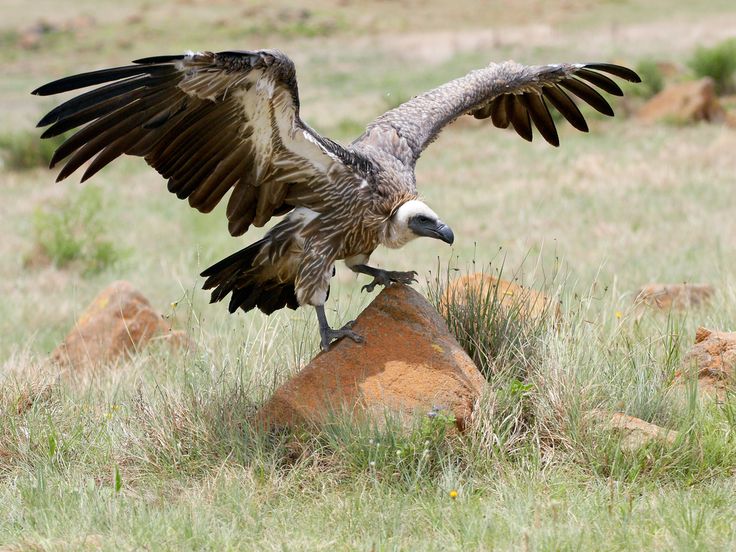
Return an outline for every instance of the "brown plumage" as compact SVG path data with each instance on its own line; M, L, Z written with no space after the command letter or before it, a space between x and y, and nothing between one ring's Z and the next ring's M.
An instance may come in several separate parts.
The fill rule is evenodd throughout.
M610 94L621 95L622 91L607 74L637 83L640 78L628 68L607 64L566 64L529 67L510 62L492 64L418 96L379 117L351 144L345 148L315 132L299 118L299 99L294 65L286 55L276 50L262 50L161 56L138 60L132 65L66 77L38 88L32 93L44 96L102 84L56 107L39 121L45 139L82 126L55 152L50 166L65 162L57 180L65 178L89 161L81 180L85 180L122 154L141 156L168 181L168 189L202 212L210 212L230 191L226 212L232 236L243 235L251 225L262 226L275 216L286 215L265 237L205 270L205 289L212 289L212 302L230 296L229 310L258 308L268 314L281 308L309 304L316 307L324 349L343 335L360 342L361 338L348 327L333 331L327 324L323 310L336 260L344 260L351 269L375 278L366 288L413 280L413 273L383 271L365 265L378 245L397 248L422 235L452 243L454 235L430 208L417 199L414 167L421 153L447 124L467 113L501 128L512 126L521 137L532 141L534 127L552 146L560 143L550 108L554 108L578 130L587 131L587 124L571 95L609 116L614 113L596 87Z

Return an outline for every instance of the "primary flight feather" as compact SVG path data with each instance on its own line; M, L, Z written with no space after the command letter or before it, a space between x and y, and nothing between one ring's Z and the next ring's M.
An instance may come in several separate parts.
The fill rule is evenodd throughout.
M531 142L534 128L553 146L560 143L550 108L556 109L575 128L588 132L587 123L572 97L582 100L606 116L614 113L598 89L617 96L623 93L611 76L638 83L637 73L618 65L597 63L526 66L511 62L490 65L417 96L378 118L346 148L312 130L299 116L299 99L294 63L278 50L190 53L141 59L128 66L95 71L63 78L35 89L34 94L45 96L102 84L54 108L40 120L44 139L81 127L56 150L50 165L64 164L56 180L62 180L89 161L81 180L85 180L122 154L141 156L168 181L168 189L200 212L209 212L229 193L226 212L230 234L243 235L251 225L264 226L272 217L286 215L263 238L203 271L205 289L212 289L212 302L229 297L229 311L259 309L267 314L284 307L315 306L323 350L341 336L362 341L349 324L339 329L329 328L324 311L335 262L342 259L353 271L374 277L366 289L395 282L410 283L416 273L387 271L368 266L369 255L380 245L395 249L422 235L453 243L453 231L417 196L414 166L422 152L450 122L467 113L501 128L510 127Z

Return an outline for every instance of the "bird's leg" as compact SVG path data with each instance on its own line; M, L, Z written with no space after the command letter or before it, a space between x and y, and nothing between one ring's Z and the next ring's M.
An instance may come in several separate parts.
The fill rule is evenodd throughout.
M376 268L366 265L358 264L351 267L353 271L369 275L374 277L372 282L362 287L362 291L372 292L376 285L388 286L393 283L399 283L408 285L412 283L416 282L416 271L389 271Z
M327 321L323 304L315 306L319 325L321 340L321 347L323 351L328 351L332 342L344 337L348 337L357 343L362 343L365 339L351 329L356 321L350 321L341 328L336 330L331 328Z

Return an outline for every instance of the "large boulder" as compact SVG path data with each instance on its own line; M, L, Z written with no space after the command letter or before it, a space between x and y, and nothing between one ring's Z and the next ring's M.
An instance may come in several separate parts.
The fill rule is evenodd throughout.
M124 356L141 349L153 338L160 337L180 345L189 345L186 336L172 330L161 314L154 310L149 302L131 283L124 281L116 281L111 284L98 295L81 315L75 325L66 338L52 353L52 360L61 365L72 368L95 366L112 362Z
M706 284L649 284L636 292L634 303L638 306L645 306L660 310L683 309L702 306L709 302L715 292L713 286Z
M692 81L676 84L666 88L646 102L639 110L637 114L637 118L648 123L662 121L680 123L686 123L699 121L722 122L726 120L726 113L720 104L715 92L715 85L713 79L706 77L696 81Z
M357 319L353 329L365 338L365 343L359 344L347 338L338 342L327 352L321 352L302 370L281 386L257 414L257 422L268 427L281 427L325 422L336 413L346 413L381 424L388 412L407 422L417 415L440 409L453 412L459 429L463 429L469 421L475 404L487 384L484 378L450 333L443 319L426 299L408 286L393 285L384 289Z
M675 375L675 386L681 390L687 387L688 382L693 378L697 378L696 382L700 393L711 398L722 399L728 390L734 388L736 364L736 332L724 332L714 331L700 327L696 332L695 344L683 359L683 366Z
M472 273L457 278L449 283L440 300L440 310L446 317L449 312L470 308L486 308L490 305L495 304L509 313L513 313L525 319L536 319L551 314L558 318L562 315L558 304L553 304L552 300L541 292L528 288L523 287L513 282L496 278L490 275L482 273Z

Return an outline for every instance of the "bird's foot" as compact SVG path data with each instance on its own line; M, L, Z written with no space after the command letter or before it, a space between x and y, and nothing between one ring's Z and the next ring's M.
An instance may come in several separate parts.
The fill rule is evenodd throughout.
M341 328L339 329L333 329L328 326L320 326L321 344L322 350L326 352L328 351L332 343L344 337L348 337L357 343L364 343L364 338L351 329L355 322L356 321L350 321Z
M372 292L376 285L388 286L394 283L409 285L416 282L417 271L390 271L375 269L374 278L372 282L362 287L362 291Z

